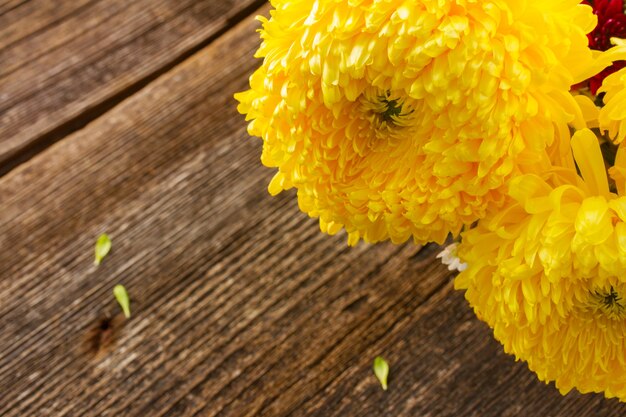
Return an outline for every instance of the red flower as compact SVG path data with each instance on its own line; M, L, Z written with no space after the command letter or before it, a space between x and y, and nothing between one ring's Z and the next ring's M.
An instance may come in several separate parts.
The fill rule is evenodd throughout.
M598 23L596 27L588 36L590 49L604 51L608 49L612 46L610 40L611 37L626 38L626 15L624 12L624 0L586 0L581 3L591 5L598 18ZM589 80L589 85L591 92L595 95L603 80L609 75L626 66L626 61L618 61L613 65L606 69Z

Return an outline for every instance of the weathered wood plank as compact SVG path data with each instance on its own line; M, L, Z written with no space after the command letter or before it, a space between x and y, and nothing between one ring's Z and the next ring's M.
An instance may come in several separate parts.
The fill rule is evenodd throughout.
M233 21L262 4L263 0L140 0L129 2L120 0L80 2L66 0L59 2L45 2L45 7L34 1L19 5L0 17L0 21L13 22L3 29L0 38L0 123L0 174L71 131L82 126L170 67L209 42L231 25ZM56 18L47 14L45 8L58 8ZM16 23L23 12L27 15Z
M366 352L334 375L324 377L313 371L314 378L325 379L326 385L303 403L286 405L282 398L292 398L295 386L283 391L280 397L267 408L266 415L284 415L286 408L291 407L293 416L343 416L347 415L368 416L461 416L492 417L545 416L555 417L588 416L623 416L626 412L626 405L604 399L601 395L581 395L574 392L562 397L552 384L548 387L536 379L524 363L515 363L513 357L505 355L485 324L478 321L466 304L461 293L453 290L452 284L448 284L443 291L439 291L423 305L401 319L380 339L371 344ZM390 389L385 393L372 383L371 358L382 353L391 364Z
M29 1L30 0L4 0L0 1L0 15L7 13L12 10L16 8Z
M12 44L47 28L51 28L70 15L79 11L88 4L98 0L48 1L50 0L32 0L24 2L21 0L12 5L8 4L0 4L0 49L9 48ZM7 9L12 8L11 13L2 14L3 7ZM3 65L15 65L15 62L8 62ZM5 71L4 67L1 71Z
M0 179L0 390L1 416L193 416L418 416L519 416L624 415L625 407L597 396L561 396L503 353L486 328L471 313L459 293L452 292L449 272L435 261L436 247L382 245L347 248L344 235L329 237L321 234L315 222L298 212L293 192L270 198L264 189L273 172L259 165L260 142L247 137L242 117L235 112L232 93L245 88L247 77L257 63L250 58L257 45L256 23L250 18L86 127L58 143ZM391 363L390 391L382 392L371 372L372 359L382 353ZM114 249L99 268L92 266L94 239L104 230L112 236ZM110 290L120 282L130 291L133 318L123 320Z

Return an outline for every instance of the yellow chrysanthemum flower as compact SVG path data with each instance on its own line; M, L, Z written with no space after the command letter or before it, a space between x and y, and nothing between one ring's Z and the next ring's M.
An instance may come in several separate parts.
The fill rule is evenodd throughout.
M520 172L546 169L551 164L544 151L559 138L569 141L567 123L573 120L578 109L568 91L571 84L585 79L591 57L585 34L596 25L590 8L572 0L274 0L270 20L262 19L262 44L256 56L264 58L262 66L250 77L251 90L236 95L241 113L247 113L250 134L264 138L262 163L279 169L268 188L272 195L296 186L300 208L311 216L320 218L321 230L333 234L345 226L352 245L362 238L371 243L389 238L397 244L412 237L417 241L443 241L449 232L455 233L485 215L487 208L501 206L508 179ZM549 152L567 152L560 148Z
M576 387L581 392L604 392L607 397L626 399L626 178L626 149L620 148L608 179L598 139L589 129L577 131L572 140L572 150L582 179L574 168L556 168L541 176L530 174L513 179L510 184L510 200L504 209L484 219L474 228L463 233L458 251L461 259L469 265L455 280L456 287L462 289L477 315L493 328L495 337L502 342L506 351L525 361L541 380L554 381L563 394Z

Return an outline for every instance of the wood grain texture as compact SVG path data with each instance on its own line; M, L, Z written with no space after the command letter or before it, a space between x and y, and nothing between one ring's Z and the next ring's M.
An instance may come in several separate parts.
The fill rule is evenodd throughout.
M0 179L0 416L560 416L621 416L626 408L601 396L570 394L564 398L503 352L487 328L475 318L459 293L452 290L450 273L434 259L438 247L388 244L347 247L345 233L332 237L321 234L316 223L298 211L293 191L271 198L265 188L273 173L260 165L260 141L247 137L242 116L236 114L232 94L245 88L249 74L257 64L251 57L257 45L256 24L251 17L78 132L67 137ZM374 356L383 354L391 365L390 390L382 392L370 369ZM124 320L110 291L117 282L125 285L131 296L132 319ZM114 248L99 268L93 267L93 246L98 234L108 232Z
M96 0L53 1L45 0L36 0L24 1L22 0L13 5L0 3L0 38L2 41L2 49L9 48L17 42L25 38L42 32L48 29L52 29L63 20L68 18L71 14L80 12L86 6ZM0 71L5 71L5 65L13 66L17 64L14 62L6 62ZM2 13L3 8L10 9L10 13L6 12Z
M0 0L0 15L3 15L7 13L20 6L29 1L30 0Z
M261 4L262 0L140 0L131 2L120 0L64 0L58 1L32 0L12 8L0 17L0 126L0 172L12 168L11 161L22 153L30 155L95 118L167 68L209 42L231 25L231 20Z

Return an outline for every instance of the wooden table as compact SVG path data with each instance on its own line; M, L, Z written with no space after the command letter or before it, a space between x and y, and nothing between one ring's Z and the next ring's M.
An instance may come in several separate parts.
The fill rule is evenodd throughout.
M259 164L261 141L247 137L244 118L236 113L233 93L245 89L248 76L259 63L251 57L259 42L253 15L268 13L268 7L258 0L0 0L0 361L0 416L15 416L622 416L626 407L599 395L559 394L552 385L543 385L524 365L505 355L487 327L475 318L460 293L453 290L451 274L434 259L440 248L362 244L349 249L344 233L332 238L319 232L316 222L299 212L293 191L272 199L265 189L273 173ZM390 388L384 393L371 372L372 359L382 354L391 365ZM113 250L98 268L93 265L94 241L102 231L112 236ZM111 292L114 284L123 283L131 295L132 318L125 321Z

